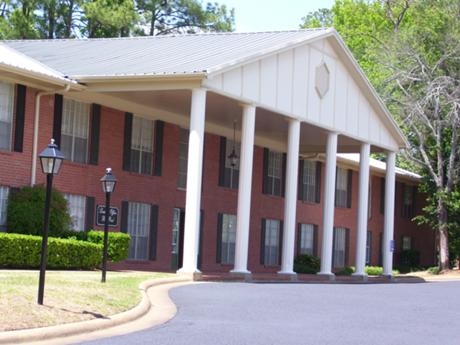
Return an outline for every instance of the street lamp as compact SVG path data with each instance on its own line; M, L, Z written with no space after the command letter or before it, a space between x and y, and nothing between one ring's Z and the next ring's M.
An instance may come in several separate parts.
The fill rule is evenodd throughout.
M104 176L100 180L102 184L102 188L105 193L106 197L105 210L104 235L103 252L102 273L102 277L101 282L105 283L106 279L107 254L108 250L108 230L110 210L110 198L111 194L114 190L117 182L117 179L112 174L112 168L107 168Z
M47 251L49 224L49 218L51 198L52 189L53 175L58 174L59 170L64 159L64 155L59 150L53 138L50 143L39 155L39 156L43 173L47 176L46 192L44 216L44 221L42 239L42 245L40 267L38 298L38 304L43 306L43 300L47 259Z

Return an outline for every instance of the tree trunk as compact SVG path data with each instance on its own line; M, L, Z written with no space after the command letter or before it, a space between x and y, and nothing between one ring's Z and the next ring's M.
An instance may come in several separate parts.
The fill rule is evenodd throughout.
M441 271L450 269L449 252L448 239L447 218L448 216L446 206L443 200L440 197L438 200L438 215L439 247L439 267Z

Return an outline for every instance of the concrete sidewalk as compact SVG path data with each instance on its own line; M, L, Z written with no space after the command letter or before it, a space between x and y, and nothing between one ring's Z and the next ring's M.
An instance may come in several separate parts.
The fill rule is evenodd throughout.
M169 289L179 286L192 283L189 277L183 276L178 276L173 278L155 279L144 282L139 286L142 296L141 302L135 307L125 312L103 319L98 319L46 327L39 328L4 332L0 333L0 344L21 344L46 345L69 344L123 334L143 329L164 323L171 319L176 314L176 308L174 304L170 299L168 293Z

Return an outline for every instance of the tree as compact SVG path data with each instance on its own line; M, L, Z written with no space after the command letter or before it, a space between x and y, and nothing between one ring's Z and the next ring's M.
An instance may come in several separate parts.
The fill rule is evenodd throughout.
M302 18L303 24L302 23L300 27L307 28L331 27L333 23L333 14L331 10L326 8L322 8L308 14L304 17Z
M438 232L439 268L443 270L450 268L449 251L449 214L460 201L454 189L460 180L460 88L460 57L460 26L456 18L460 12L460 3L452 0L442 0L440 1L421 1L414 3L410 19L412 25L395 35L392 48L387 55L392 73L386 88L387 102L400 121L411 145L410 149L403 152L406 157L419 166L424 177L425 190L429 192L428 205L425 209L425 214L418 219L433 226Z
M208 3L204 9L200 1L196 0L136 0L137 8L142 18L141 24L138 28L138 33L145 35L157 35L175 33L193 33L201 31L232 31L234 23L234 9L228 11L226 6L215 3Z
M427 192L428 198L424 213L417 220L431 225L437 232L437 245L439 252L439 265L442 270L449 268L449 246L458 254L460 245L459 221L454 218L460 211L460 193L456 184L460 181L459 114L460 96L459 59L460 25L457 19L460 12L460 3L455 0L376 0L372 1L354 0L336 0L332 10L332 25L337 29L403 129L409 140L410 148L403 152L403 157L398 159L422 174L423 178L422 189ZM312 25L312 21L305 21L304 26ZM453 237L449 243L449 235Z

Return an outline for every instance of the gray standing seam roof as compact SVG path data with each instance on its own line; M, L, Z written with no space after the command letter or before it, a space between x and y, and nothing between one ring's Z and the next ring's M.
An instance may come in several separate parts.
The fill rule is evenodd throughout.
M199 74L207 74L261 55L276 51L331 32L331 29L303 29L305 30L282 31L250 33L219 33L188 35L176 35L145 37L101 39L28 40L3 41L4 44L33 58L68 77L98 77L125 76Z

